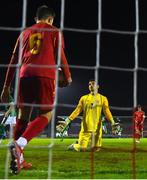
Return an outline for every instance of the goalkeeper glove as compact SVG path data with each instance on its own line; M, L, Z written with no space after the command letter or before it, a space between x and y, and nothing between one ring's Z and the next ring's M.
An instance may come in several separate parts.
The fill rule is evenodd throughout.
M69 125L71 122L72 121L68 118L66 118L65 121L58 121L59 125L56 126L56 128L57 132L62 133L64 133L65 130L68 130L69 126Z
M117 135L119 132L120 128L120 124L119 123L115 123L111 125L112 127L112 134Z

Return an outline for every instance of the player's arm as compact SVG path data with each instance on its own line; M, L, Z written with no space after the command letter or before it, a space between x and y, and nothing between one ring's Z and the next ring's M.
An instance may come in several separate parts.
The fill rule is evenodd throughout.
M18 55L19 43L18 41L20 40L17 40L13 53L11 57L10 64L9 62L8 68L6 74L5 80L2 91L1 96L1 101L4 102L8 102L8 98L10 93L10 89L11 83L14 77L15 73L16 67L12 67L12 65L16 65L18 62Z
M64 73L68 83L71 84L72 80L71 75L69 68L69 67L65 54L63 47L61 50L61 63L62 69Z
M65 53L65 47L63 34L60 35L62 35L61 38L61 65L62 71L63 71L69 85L72 81L71 75L67 59ZM56 41L55 42L55 47L58 54L59 39L59 34L57 33Z
M66 120L58 123L60 124L56 126L56 130L60 133L63 133L68 127L71 122L82 112L83 108L83 102L82 97L79 101L79 102L75 110L72 112L70 116L65 119Z
M105 97L103 97L103 111L106 118L106 119L110 121L111 125L115 124L115 122L113 118L112 114L109 107L108 99Z
M7 111L6 111L4 116L7 117L8 117L10 113L11 113L14 108L15 107L14 102L10 102L9 105L9 107Z
M141 124L143 124L145 119L145 112L143 112Z
M143 122L145 118L145 112L143 112Z
M112 129L112 133L116 135L117 133L118 135L118 130L120 127L119 123L117 123L115 122L109 107L109 103L107 98L105 97L104 96L103 107L103 111L105 115L106 118L110 121Z
M8 117L12 109L11 105L10 107L9 105L9 109L5 112L4 117Z

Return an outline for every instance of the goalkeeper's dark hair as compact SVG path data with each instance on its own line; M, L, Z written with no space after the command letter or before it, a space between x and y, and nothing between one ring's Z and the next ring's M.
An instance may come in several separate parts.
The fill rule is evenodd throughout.
M36 18L39 20L44 19L44 20L48 18L49 17L53 17L54 18L55 17L55 13L53 9L48 7L49 6L43 5L39 7L38 8L36 14Z
M96 82L96 80L92 78L91 80L90 78L88 82Z
M90 78L88 82L95 82L96 84L96 79L92 78L91 80Z

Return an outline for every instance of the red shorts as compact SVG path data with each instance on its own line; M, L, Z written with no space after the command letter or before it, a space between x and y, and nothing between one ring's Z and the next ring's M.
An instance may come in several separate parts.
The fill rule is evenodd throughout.
M40 110L51 110L53 109L53 105L55 96L55 80L47 78L41 77L25 77L20 79L19 90L19 96L18 101L19 107L23 107L24 106L23 103L27 103L37 105L37 108L38 106Z

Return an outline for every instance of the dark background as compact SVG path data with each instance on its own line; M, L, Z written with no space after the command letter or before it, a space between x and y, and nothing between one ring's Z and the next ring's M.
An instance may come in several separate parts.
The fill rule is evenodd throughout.
M66 52L69 64L72 65L77 65L81 68L71 68L73 82L71 86L67 88L59 89L58 94L58 101L59 105L57 108L57 114L62 115L68 115L74 108L62 107L63 103L67 105L69 104L74 106L77 104L80 97L88 92L88 80L94 77L94 70L89 70L96 65L96 39L97 35L94 31L83 32L68 30L69 28L88 30L96 30L98 27L98 1L96 0L89 1L83 0L65 0L65 6L64 27L67 29L63 31L65 39ZM100 67L98 71L100 89L98 91L108 97L109 102L113 115L131 115L133 106L133 75L132 71L108 70ZM100 65L103 66L125 68L133 70L135 61L134 44L134 35L112 33L103 31L101 32L100 51ZM0 64L8 64L16 41L16 39L20 32L19 29L22 25L22 12L23 0L5 0L0 7ZM102 28L105 29L134 32L135 30L135 0L102 0ZM35 23L34 19L37 7L44 4L53 7L56 13L56 17L54 23L55 26L60 27L61 0L27 0L27 10L26 25L30 26ZM137 102L143 106L146 111L147 89L146 80L147 72L145 71L138 70L138 87ZM147 47L147 34L139 32L139 37L138 43L139 51L139 67L147 68ZM147 0L139 0L139 22L140 30L147 30ZM5 78L6 68L0 66L0 91L1 89ZM115 107L130 107L132 109L128 111L115 109ZM12 29L8 31L7 27L16 28L16 30ZM82 69L82 66L86 66L86 69Z

